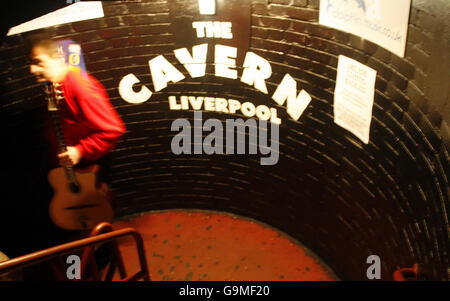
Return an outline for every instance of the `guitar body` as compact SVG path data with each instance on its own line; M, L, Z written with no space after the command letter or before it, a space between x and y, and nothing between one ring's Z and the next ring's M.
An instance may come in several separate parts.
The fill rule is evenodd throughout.
M107 185L98 181L97 176L99 169L99 165L93 165L87 168L75 170L76 177L79 184L79 191L75 192L71 189L70 184L66 177L65 171L63 167L56 168L50 171L48 175L48 180L54 191L54 195L49 207L49 214L54 224L63 229L70 230L87 230L91 229L100 222L108 222L112 221L114 213L110 201L110 194Z

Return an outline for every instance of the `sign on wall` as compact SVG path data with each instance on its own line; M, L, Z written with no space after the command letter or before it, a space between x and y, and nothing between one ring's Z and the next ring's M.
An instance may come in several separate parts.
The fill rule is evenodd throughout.
M411 0L320 0L320 6L319 23L330 27L356 35L375 43L401 57L404 57Z
M351 132L365 143L369 144L369 136L375 87L376 71L371 68L340 54L339 58L336 85L334 97L334 119L335 123Z
M210 43L213 41L222 45L244 50L249 49L250 31L251 2L239 0L215 1L209 1L216 4L214 14L202 14L200 8L200 4L206 1L173 0L169 2L170 19L172 24L172 32L178 44L189 48L202 43ZM238 65L242 66L245 52L242 51L237 53L236 61ZM214 63L213 56L208 56L207 63ZM188 9L193 14L185 14Z
M271 100L280 107L285 105L287 114L294 120L298 121L312 99L308 92L301 88L294 77L287 72L275 88L268 86L266 82L271 78L273 72L271 62L249 49L251 5L248 1L231 0L217 3L215 15L203 15L199 9L198 1L192 0L188 1L176 0L169 2L171 22L176 45L180 47L173 50L177 63L173 64L165 55L150 56L149 63L149 69L153 84L153 89L143 85L141 79L132 73L123 76L119 83L119 94L125 102L136 104L141 104L150 100L154 94L164 95L161 91L171 85L190 78L200 80L204 77L212 75L219 79L229 79L239 81L239 85L247 85L262 93L261 97L267 98L271 96ZM239 99L224 97L220 88L208 95L192 93L191 91L183 91L184 95L167 95L170 110L179 110L212 111L228 114L241 114L249 118L256 118L263 121L267 120L275 124L281 124L282 120L278 116L278 108L269 104L256 104L250 99L246 101L245 96ZM141 85L140 90L132 88Z

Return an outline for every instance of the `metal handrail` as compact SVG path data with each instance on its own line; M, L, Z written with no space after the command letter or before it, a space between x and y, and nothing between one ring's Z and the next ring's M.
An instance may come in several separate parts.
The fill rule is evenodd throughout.
M134 228L124 228L86 238L60 245L32 253L5 261L0 263L0 273L8 272L14 269L21 268L59 257L87 247L98 245L97 244L110 242L126 236L132 236L136 243L140 265L140 271L131 276L121 279L123 281L134 281L140 279L147 281L150 281L150 277L148 269L143 240L140 234Z
M393 273L393 277L394 281L417 281L419 277L419 266L418 264L414 264L412 268L402 268L397 270Z
M114 274L114 271L117 266L121 279L127 278L126 272L122 257L119 249L117 241L113 241L111 246L114 260L112 260L105 278L106 281L111 281ZM89 246L84 249L81 259L81 272L82 270L86 276L89 267L90 268L95 280L100 280L94 257L94 246ZM90 233L90 236L96 236L100 234L114 231L113 227L110 223L106 222L102 222L94 227Z

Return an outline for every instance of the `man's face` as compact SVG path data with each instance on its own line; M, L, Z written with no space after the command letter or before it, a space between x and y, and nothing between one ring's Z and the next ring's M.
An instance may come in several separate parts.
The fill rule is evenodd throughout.
M30 72L36 76L38 82L42 82L46 81L55 82L59 75L62 67L61 62L61 58L56 55L51 55L43 48L39 47L35 47L32 51L31 58Z

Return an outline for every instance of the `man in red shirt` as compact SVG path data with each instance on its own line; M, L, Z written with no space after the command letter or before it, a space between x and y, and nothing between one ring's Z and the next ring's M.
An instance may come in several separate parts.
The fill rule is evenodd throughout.
M64 54L60 53L58 44L50 39L36 37L32 42L30 72L36 76L38 82L46 82L62 84L64 100L59 103L59 114L66 144L66 151L58 154L58 145L53 128L49 126L47 134L53 155L52 161L58 162L60 166L85 166L94 162L99 163L113 149L120 138L126 131L123 121L110 102L106 91L100 82L88 74L75 71L64 61ZM63 237L55 239L62 243L85 236L79 231L63 231L54 235ZM100 266L105 265L111 252L107 244L95 252L96 257L104 259Z
M46 39L35 42L32 47L30 71L36 76L39 82L61 83L65 100L58 105L61 118L61 123L67 146L67 151L58 155L60 165L65 166L77 165L83 159L89 162L98 160L114 148L116 143L126 130L123 122L111 103L103 86L94 77L71 70L69 65L64 62L63 55L58 52L58 43Z

